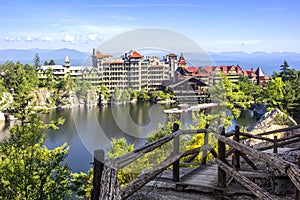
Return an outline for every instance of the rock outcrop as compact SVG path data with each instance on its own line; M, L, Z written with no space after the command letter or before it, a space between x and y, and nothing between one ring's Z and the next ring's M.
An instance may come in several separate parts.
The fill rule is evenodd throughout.
M278 109L277 108L273 110L266 113L261 117L259 121L258 121L252 126L247 129L247 130L250 134L255 135L261 133L280 129L285 128L289 126L297 125L296 121L292 118ZM285 134L284 132L279 132L281 133L278 133L266 136L265 137L271 138L273 139L275 135L276 137L281 138L286 135ZM252 140L247 141L252 145L256 144L261 142L261 140L256 140L250 139Z

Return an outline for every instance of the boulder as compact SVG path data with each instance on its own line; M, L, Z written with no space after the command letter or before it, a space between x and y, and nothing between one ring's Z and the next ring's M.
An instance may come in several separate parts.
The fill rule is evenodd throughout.
M257 134L266 132L280 129L285 128L291 126L297 125L296 121L292 118L278 109L276 107L275 109L265 113L255 124L247 129L247 131L251 134L255 135ZM279 138L281 138L285 136L285 132L281 132L279 133L273 134L266 136L265 137L273 139L275 135ZM260 140L256 140L252 139L247 141L250 145L254 145L259 143L262 141Z

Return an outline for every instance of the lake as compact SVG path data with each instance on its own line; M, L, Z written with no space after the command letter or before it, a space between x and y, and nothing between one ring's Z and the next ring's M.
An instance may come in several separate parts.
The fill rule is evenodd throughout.
M93 160L93 151L96 149L102 149L106 152L110 145L111 138L116 138L125 137L128 143L133 143L137 147L143 145L147 136L157 129L158 124L164 124L167 119L167 115L162 111L171 107L156 104L146 103L138 103L119 106L108 106L84 108L86 107L67 109L54 109L48 114L42 115L42 119L46 122L62 117L65 118L65 123L59 127L59 130L50 130L46 132L45 144L50 150L66 143L70 146L69 153L66 159L73 173L74 172L86 172L93 166L90 164ZM236 124L245 127L252 125L256 121L253 117L250 111L244 111L238 120L232 120L232 125L226 129L228 130L232 130ZM191 113L183 113L182 116L183 123L187 125L191 120Z

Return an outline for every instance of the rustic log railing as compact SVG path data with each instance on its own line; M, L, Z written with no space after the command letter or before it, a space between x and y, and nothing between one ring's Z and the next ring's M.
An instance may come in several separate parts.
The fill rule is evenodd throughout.
M216 158L215 160L218 165L218 187L225 189L228 185L226 176L229 175L259 198L266 199L279 199L272 195L252 182L246 177L239 172L241 156L253 169L257 170L257 168L249 156L253 159L263 162L272 167L279 170L283 174L287 175L298 190L300 190L300 173L297 165L288 162L282 159L260 151L273 148L274 153L278 152L277 148L286 144L300 141L300 134L296 133L283 138L279 138L275 137L271 139L263 136L291 130L300 129L300 125L283 129L254 135L241 132L238 126L235 130L226 134L224 128L219 134L210 129L190 130L178 130L179 126L174 124L173 129L173 133L156 141L141 147L131 152L117 158L104 161L99 167L99 162L93 161L98 164L97 168L94 164L94 187L92 193L92 199L110 200L115 199L125 199L172 165L173 171L173 181L178 182L179 178L180 159L184 157L189 156L186 162L190 162L201 152L203 153L201 164L206 164L207 153L211 153ZM171 141L173 139L173 151L161 163L149 170L145 170L134 180L125 187L120 188L118 181L118 170L136 161L137 159ZM180 136L187 134L205 134L204 144L201 147L193 149L180 151ZM239 142L249 138L263 140L272 144L256 149ZM213 134L218 140L218 154L208 143L208 134ZM226 159L229 154L233 154L231 166ZM229 149L226 153L226 145ZM229 138L233 136L233 139Z

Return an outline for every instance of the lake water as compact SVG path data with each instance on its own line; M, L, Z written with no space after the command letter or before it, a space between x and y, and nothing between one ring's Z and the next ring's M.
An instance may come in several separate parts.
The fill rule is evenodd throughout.
M93 160L93 151L96 149L102 149L106 152L110 145L111 138L116 138L125 137L129 143L133 143L136 148L144 144L146 136L150 134L157 129L158 124L164 124L167 119L167 115L162 111L170 107L155 104L145 103L139 103L133 105L111 106L84 108L60 109L53 110L48 114L42 115L42 119L46 122L61 117L65 118L65 123L59 127L59 130L49 130L46 134L45 144L50 150L66 143L70 146L69 154L66 160L71 168L72 172L86 172L93 166L90 164ZM232 130L236 124L245 127L252 125L256 120L252 117L250 110L242 113L241 117L237 120L232 120L232 126L228 127L227 130ZM191 113L184 113L182 117L185 123L188 123L191 119Z
M106 152L110 145L111 138L116 138L125 137L129 143L133 143L136 148L144 144L146 136L150 134L157 129L158 124L164 124L167 119L167 115L162 111L168 107L159 105L147 103L140 103L140 104L116 106L93 107L89 108L55 109L48 114L42 116L45 122L62 117L66 119L65 123L56 131L51 130L47 132L45 144L50 150L65 143L67 143L70 147L69 154L66 160L71 168L73 172L86 171L93 166L89 164L93 159L93 151L96 149L102 149Z

